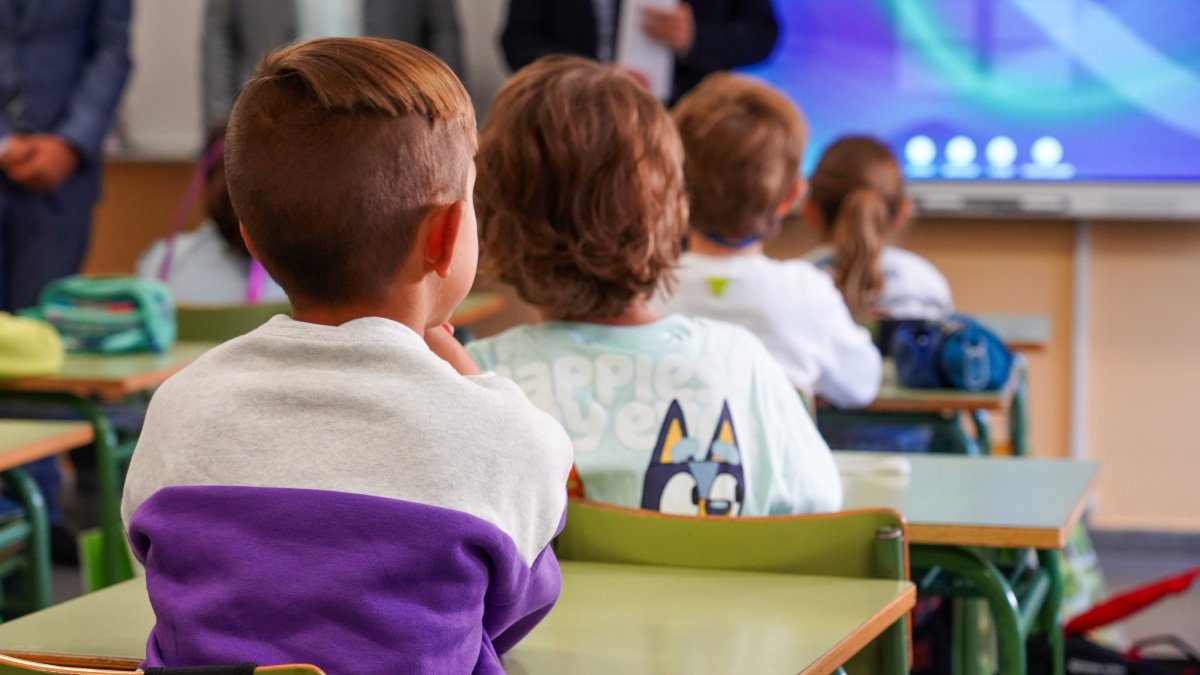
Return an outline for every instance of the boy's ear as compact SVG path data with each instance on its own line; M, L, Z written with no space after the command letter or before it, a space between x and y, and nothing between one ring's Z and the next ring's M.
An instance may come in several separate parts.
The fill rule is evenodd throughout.
M254 247L243 223L239 222L239 229L242 239L246 246L247 250L252 258L257 259L254 249Z
M778 207L775 215L781 218L786 216L791 212L798 202L805 194L807 190L807 184L806 180L799 177L785 198Z
M428 230L425 254L426 262L439 277L446 278L449 274L460 229L465 219L467 205L464 200L458 200L451 204L434 206L427 216L426 221Z

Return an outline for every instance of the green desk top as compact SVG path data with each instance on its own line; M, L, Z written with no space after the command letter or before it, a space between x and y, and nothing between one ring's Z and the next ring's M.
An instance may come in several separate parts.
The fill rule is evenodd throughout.
M93 439L93 431L91 425L85 422L57 421L0 420L0 470L5 470L19 466L38 459L68 451L87 444Z
M769 673L832 672L911 608L915 598L912 585L904 582L574 563L565 563L563 592L555 611L505 658L504 665L510 675L545 673L599 674L604 673Z
M898 455L852 452L835 452L845 487L844 509L891 508L903 515L909 524L909 543L977 546L995 548L1062 548L1082 511L1099 466L1093 461L930 455ZM907 462L912 469L908 475L895 471L896 463Z
M110 356L83 354L69 355L61 372L53 376L12 380L0 383L0 388L19 391L61 393L97 398L108 401L121 401L130 394L153 389L214 346L206 343L177 343L168 353L157 355L148 353Z
M1037 349L1044 348L1050 340L1050 318L1044 315L1010 314L977 314L976 318L995 333L1012 349Z
M830 672L913 607L916 592L910 583L903 582L563 563L564 586L558 605L541 625L503 660L511 675L535 673L763 673ZM0 652L91 667L134 665L144 656L145 639L154 621L141 578L0 625Z

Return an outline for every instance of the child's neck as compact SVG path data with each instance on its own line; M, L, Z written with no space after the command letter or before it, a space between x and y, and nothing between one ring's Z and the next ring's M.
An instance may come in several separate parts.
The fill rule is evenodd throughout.
M422 308L411 305L392 302L334 305L312 304L302 302L293 302L292 316L296 321L336 327L357 319L369 317L378 317L388 319L405 325L421 336L426 332L429 313Z
M634 301L619 315L615 317L594 317L584 316L566 317L562 320L586 323L623 327L640 326L658 321L662 316L647 303L643 298Z
M726 246L713 241L698 232L693 232L688 240L688 248L689 252L716 257L738 257L760 255L764 250L764 244L761 239L741 247Z

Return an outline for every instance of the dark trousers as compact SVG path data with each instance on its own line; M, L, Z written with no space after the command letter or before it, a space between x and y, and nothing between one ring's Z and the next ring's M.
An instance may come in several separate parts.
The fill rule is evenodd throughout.
M55 191L44 194L33 193L0 176L0 310L10 312L34 306L43 287L53 280L78 273L82 265L90 237L91 216L95 200L95 191L89 176L74 176Z
M94 175L75 175L54 191L43 194L31 192L0 175L0 310L10 312L34 306L43 287L53 280L78 273L82 265L90 237L91 217L96 195ZM60 502L62 479L57 458L51 457L24 466L45 496L52 524L60 524L63 518Z

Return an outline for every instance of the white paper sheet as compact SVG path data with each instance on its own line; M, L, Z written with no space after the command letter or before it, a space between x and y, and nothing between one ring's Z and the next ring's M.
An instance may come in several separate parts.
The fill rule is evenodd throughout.
M647 7L668 10L676 9L680 0L626 0L622 9L617 39L616 63L622 67L640 74L647 79L651 92L655 97L664 102L669 99L673 84L674 55L668 46L649 37L642 30L642 9Z

